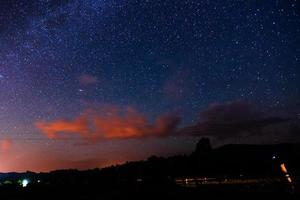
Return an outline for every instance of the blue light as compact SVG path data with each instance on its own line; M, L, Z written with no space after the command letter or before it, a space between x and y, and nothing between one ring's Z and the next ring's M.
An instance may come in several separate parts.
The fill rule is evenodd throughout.
M27 186L29 182L27 179L23 179L25 180L22 180L22 187L27 187Z

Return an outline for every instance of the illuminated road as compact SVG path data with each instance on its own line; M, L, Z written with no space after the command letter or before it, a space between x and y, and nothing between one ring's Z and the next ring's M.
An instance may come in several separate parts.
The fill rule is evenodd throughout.
M282 183L283 184L287 183L285 177L280 177L260 178L223 178L203 177L181 177L175 179L176 184L181 186L188 187L197 187L203 185L261 185L278 184Z

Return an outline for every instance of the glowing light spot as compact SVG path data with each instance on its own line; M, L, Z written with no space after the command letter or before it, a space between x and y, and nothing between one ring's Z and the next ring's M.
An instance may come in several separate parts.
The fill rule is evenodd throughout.
M287 170L284 163L280 165L282 172L287 173Z
M22 180L22 187L27 187L27 186L29 182L27 179L23 179L25 180Z

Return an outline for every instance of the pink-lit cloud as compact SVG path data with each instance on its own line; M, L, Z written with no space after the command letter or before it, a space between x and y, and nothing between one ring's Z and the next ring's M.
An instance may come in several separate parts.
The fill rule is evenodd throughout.
M88 85L92 85L98 83L98 81L97 77L91 75L85 74L83 76L82 74L79 78L79 83L82 85L86 86Z
M110 107L100 111L91 110L87 110L81 115L72 120L60 119L51 122L39 121L35 123L36 127L42 131L48 138L55 139L62 138L62 135L71 134L79 135L83 138L94 141L97 141L111 139L127 139L132 138L155 137L163 137L168 136L176 131L177 126L180 121L179 117L171 114L164 114L158 117L153 124L144 115L133 108L128 108L124 111L117 107Z
M90 130L87 118L84 116L80 116L73 120L67 120L63 119L55 121L56 122L49 122L39 121L35 124L37 128L41 129L47 136L48 138L52 139L56 139L61 138L59 134L57 133L77 133L83 136L84 137L89 135L90 131Z

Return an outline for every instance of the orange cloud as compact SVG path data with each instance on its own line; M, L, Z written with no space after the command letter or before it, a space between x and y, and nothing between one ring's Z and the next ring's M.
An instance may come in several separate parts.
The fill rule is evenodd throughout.
M40 121L36 123L36 127L46 134L48 138L53 139L61 138L60 134L75 134L79 135L83 138L95 141L109 139L123 139L147 137L163 137L172 134L176 129L180 121L179 117L171 115L163 115L157 118L157 119L154 123L150 123L148 119L142 114L132 108L128 108L125 112L116 107L111 107L100 112L92 111L88 110L82 115L73 120L68 120L62 119L51 122Z
M87 118L85 116L81 116L76 119L72 121L62 119L51 123L43 121L40 121L35 124L37 128L41 129L48 137L52 139L56 138L60 138L59 133L78 133L83 136L83 137L88 136L89 132L90 132Z

